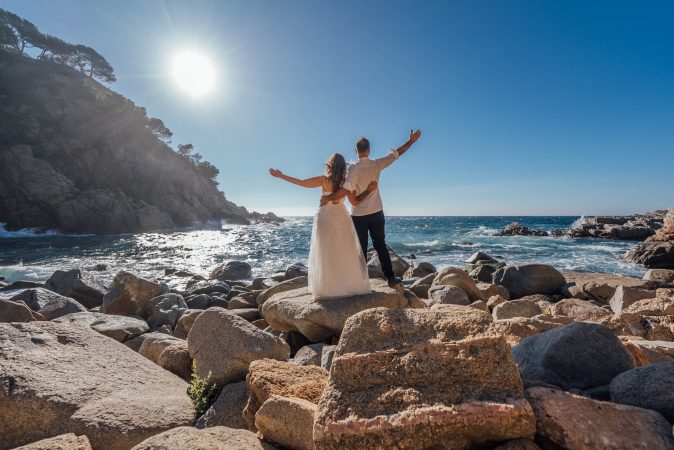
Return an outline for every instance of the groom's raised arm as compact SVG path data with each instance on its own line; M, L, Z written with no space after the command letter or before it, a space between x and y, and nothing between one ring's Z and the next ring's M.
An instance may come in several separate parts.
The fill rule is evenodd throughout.
M382 170L392 164L395 160L401 156L420 138L421 134L420 130L415 131L410 129L409 139L404 144L393 151L385 157L377 159L377 160Z

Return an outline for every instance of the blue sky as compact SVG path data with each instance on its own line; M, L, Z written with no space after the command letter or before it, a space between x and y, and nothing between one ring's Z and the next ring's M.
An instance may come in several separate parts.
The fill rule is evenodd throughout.
M353 160L353 144L361 134L370 138L376 155L404 142L411 127L423 129L424 135L414 148L383 174L380 185L387 215L490 215L619 214L669 207L674 199L674 2L571 1L440 1L436 2L384 1L178 1L4 0L0 5L34 22L44 32L98 49L114 66L119 80L110 87L145 107L174 131L173 144L189 142L221 171L220 184L229 199L248 208L288 215L312 215L320 195L314 190L304 190L267 176L266 169L274 166L293 176L306 177L320 174L327 156L338 151ZM173 55L185 48L197 49L212 60L217 70L216 88L204 98L192 99L177 87L169 71Z

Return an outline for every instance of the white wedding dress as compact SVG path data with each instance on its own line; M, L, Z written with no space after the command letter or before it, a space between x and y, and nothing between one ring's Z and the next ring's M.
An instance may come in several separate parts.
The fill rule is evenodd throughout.
M367 267L363 255L351 217L344 203L344 198L337 203L331 203L319 208L314 218L308 265L308 285L310 293L317 299L325 299L366 294L370 292L370 287ZM322 194L331 194L324 190Z

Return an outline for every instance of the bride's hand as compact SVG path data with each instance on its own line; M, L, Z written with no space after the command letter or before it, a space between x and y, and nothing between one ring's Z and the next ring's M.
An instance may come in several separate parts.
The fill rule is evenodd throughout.
M373 181L371 182L370 182L367 188L368 191L370 192L374 192L378 187L378 183L377 181Z
M278 177L277 178L281 177L282 173L280 170L272 168L269 169L269 174L274 177Z

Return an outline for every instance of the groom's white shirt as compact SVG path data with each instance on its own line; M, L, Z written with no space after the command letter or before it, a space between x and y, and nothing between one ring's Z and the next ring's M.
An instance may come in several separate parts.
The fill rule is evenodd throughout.
M346 190L355 191L356 195L365 191L370 182L379 180L380 173L385 168L391 165L399 156L398 150L393 150L390 154L384 157L376 159L371 159L368 157L361 157L358 162L350 165L346 179L343 185ZM383 210L383 205L379 189L377 189L358 205L352 206L352 216L362 216L376 213Z

